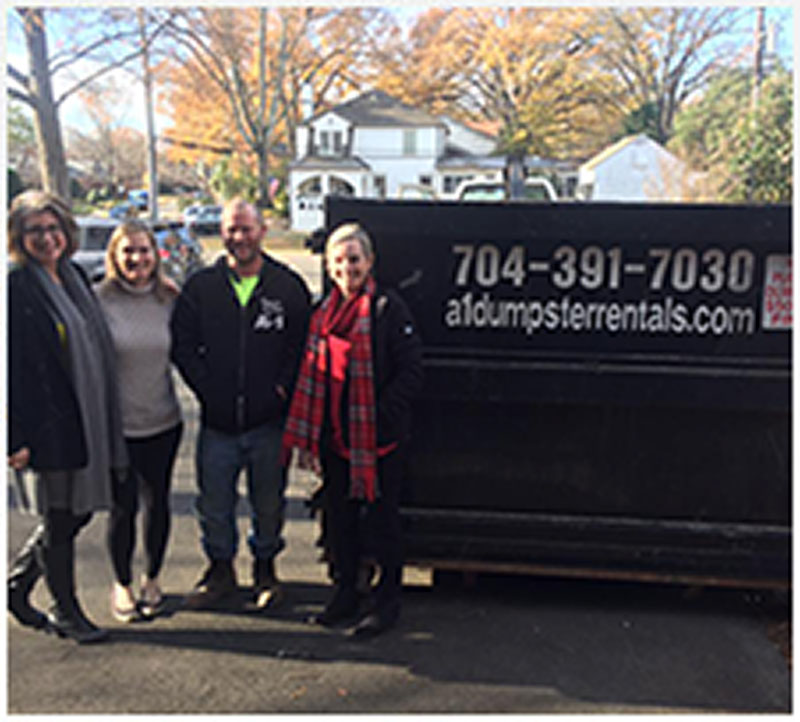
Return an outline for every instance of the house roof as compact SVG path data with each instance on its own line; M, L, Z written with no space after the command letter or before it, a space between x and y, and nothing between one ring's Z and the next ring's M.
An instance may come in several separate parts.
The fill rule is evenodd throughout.
M606 148L590 159L580 167L584 170L591 170L610 157L614 155L626 147L632 144L643 140L658 145L657 143L644 134L637 134L635 135L627 136Z
M483 137L489 141L497 141L497 133L491 129L499 125L490 121L473 121L459 120L448 115L442 115L441 120L447 125L459 126L468 131Z
M333 112L354 125L387 127L402 126L443 126L442 121L427 112L408 106L382 91L378 90L371 90L353 99L322 112L316 114L303 124L308 124L328 113Z
M371 168L364 160L357 156L306 156L289 164L290 169L307 170L363 170Z
M505 166L505 158L501 156L478 156L464 153L446 153L446 154L437 160L436 165L437 169L460 169L479 168L487 170L502 170Z

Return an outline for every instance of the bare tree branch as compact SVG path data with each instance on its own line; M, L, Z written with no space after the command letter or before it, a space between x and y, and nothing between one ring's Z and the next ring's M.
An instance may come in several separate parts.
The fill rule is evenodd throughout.
M75 63L85 58L98 48L113 42L119 41L135 35L132 31L122 31L110 36L104 36L84 47L75 51L63 51L58 55L63 56L69 52L68 57L58 62L53 62L54 58L51 58L50 73L53 75Z
M36 100L31 96L27 94L23 93L18 90L14 88L8 87L7 92L8 96L14 99L22 102L35 109L37 106Z
M27 89L29 88L30 81L28 76L20 71L9 63L7 66L7 71L9 75L13 80L21 85Z
M141 54L141 50L136 49L118 61L102 68L84 78L55 99L55 105L58 106L70 96L77 92L98 78L103 76L111 71L124 65Z

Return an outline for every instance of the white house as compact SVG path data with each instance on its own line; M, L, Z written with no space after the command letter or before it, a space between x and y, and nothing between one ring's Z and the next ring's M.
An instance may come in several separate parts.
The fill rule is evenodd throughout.
M502 176L505 158L488 155L495 149L495 139L447 117L437 117L402 103L381 91L373 90L313 116L309 111L309 95L304 95L304 121L296 131L297 158L290 164L289 184L291 228L300 231L313 231L324 224L324 198L328 193L367 198L386 198L401 197L405 187L426 187L438 197L449 197L461 180L477 177L497 178Z
M608 147L579 167L576 197L581 200L592 201L647 202L668 201L686 201L695 198L698 176L682 161L646 135L640 134L627 137Z

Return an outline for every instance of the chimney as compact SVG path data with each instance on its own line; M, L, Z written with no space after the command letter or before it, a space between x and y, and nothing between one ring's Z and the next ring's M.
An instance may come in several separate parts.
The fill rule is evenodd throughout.
M306 81L301 85L300 98L301 120L306 121L313 116L314 109L313 92L313 88L310 82Z

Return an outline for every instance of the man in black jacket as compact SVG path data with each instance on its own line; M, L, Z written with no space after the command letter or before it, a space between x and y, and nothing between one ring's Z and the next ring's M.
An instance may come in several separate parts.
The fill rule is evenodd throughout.
M253 572L256 604L262 609L281 596L273 560L285 545L281 536L286 478L280 462L280 444L288 401L291 396L310 311L310 294L301 276L263 252L260 246L267 231L259 211L252 205L238 198L225 205L220 230L228 253L211 267L199 271L188 280L177 300L171 320L172 359L201 404L201 426L197 440L196 469L199 492L196 505L208 567L186 603L195 608L211 606L237 589L233 561L239 544L236 521L237 481L242 468L247 470L247 487L251 510L251 531L247 541L254 559Z

